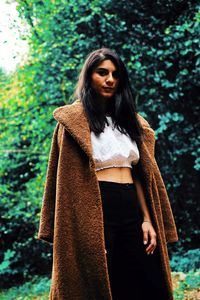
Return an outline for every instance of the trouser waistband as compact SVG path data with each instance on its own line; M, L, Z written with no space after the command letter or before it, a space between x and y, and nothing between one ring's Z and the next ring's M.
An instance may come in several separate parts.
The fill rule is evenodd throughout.
M108 187L116 188L131 189L135 188L135 184L133 183L121 183L109 181L98 181L100 187L106 187L110 188Z

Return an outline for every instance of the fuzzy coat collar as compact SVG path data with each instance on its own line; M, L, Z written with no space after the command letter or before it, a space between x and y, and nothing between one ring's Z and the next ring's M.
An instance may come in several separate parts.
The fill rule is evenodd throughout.
M90 130L86 115L85 114L83 106L80 100L78 99L70 105L65 105L58 108L54 110L53 115L56 120L66 128L66 129L76 141L87 155L90 160L92 165L94 166L91 141ZM137 143L138 148L140 153L140 161L147 181L150 181L151 177L151 173L152 169L151 166L153 162L155 140L154 131L150 126L148 122L139 114L137 114L138 119L142 126L144 130L145 138L143 143Z

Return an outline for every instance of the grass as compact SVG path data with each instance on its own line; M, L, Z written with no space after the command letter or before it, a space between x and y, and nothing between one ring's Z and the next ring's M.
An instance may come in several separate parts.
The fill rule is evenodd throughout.
M49 300L49 291L51 282L48 278L44 277L39 277L35 276L30 283L28 282L18 287L14 287L0 293L0 299L3 300ZM200 300L200 270L195 271L191 271L187 273L179 272L172 272L173 285L174 293L174 300Z

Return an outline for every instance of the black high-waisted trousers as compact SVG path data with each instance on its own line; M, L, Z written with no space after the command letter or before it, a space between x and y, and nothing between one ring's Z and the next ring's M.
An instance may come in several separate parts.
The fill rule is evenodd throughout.
M157 248L155 250L153 255L147 255L145 250L147 246L143 244L143 234L141 226L142 222L142 217L134 183L128 184L104 181L99 181L99 185L101 193L104 221L105 246L107 251L107 262L110 282L113 300L148 300L146 299L162 300L166 300L166 288L161 269L161 265Z

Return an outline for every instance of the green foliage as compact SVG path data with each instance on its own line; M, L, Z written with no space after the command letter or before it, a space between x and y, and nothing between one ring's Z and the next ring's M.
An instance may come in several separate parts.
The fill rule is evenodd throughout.
M50 280L46 277L42 277L34 276L31 281L27 282L23 285L18 287L12 288L8 290L1 293L0 294L0 299L3 300L27 300L36 299L37 296L41 296L38 298L41 300L47 300L50 287L51 280Z
M168 191L179 232L180 242L171 250L198 248L198 240L199 230L197 226L199 213L198 198L199 194L197 176L200 166L199 152L200 138L198 134L199 116L198 70L200 65L199 48L199 5L194 1L155 1L151 3L147 1L73 0L45 1L32 0L28 1L18 0L18 10L21 17L29 25L29 33L22 38L29 40L30 52L25 65L17 68L16 72L7 76L0 70L0 123L1 127L0 140L0 192L1 196L0 207L0 238L2 242L0 253L1 262L0 267L2 277L1 286L7 287L24 280L29 280L34 273L50 274L51 248L36 239L49 150L53 129L56 123L52 116L53 110L60 105L66 104L71 100L78 73L87 54L98 47L106 46L115 49L122 57L128 68L133 88L135 92L139 111L146 117L156 132L156 157Z
M187 252L183 252L173 253L172 257L170 261L170 264L172 271L180 272L184 272L195 271L195 270L200 269L200 249L198 248L196 249L188 250Z
M31 281L26 283L21 286L9 289L4 291L0 293L0 300L28 300L37 299L36 296L41 300L47 300L49 297L49 292L51 281L46 277L41 277L35 276ZM194 271L190 271L187 273L177 272L173 272L172 275L173 283L177 286L174 290L174 300L191 299L195 299L195 296L199 287L200 282L200 270ZM193 296L190 295L193 290Z
M8 269L10 265L10 259L15 255L15 251L12 251L8 249L4 254L4 260L1 262L0 267L0 274L5 274L10 271L8 270L10 269Z
M175 281L178 276L178 287L174 289L174 298L175 300L190 299L197 299L197 292L199 288L200 282L200 269L199 269L195 271L193 271L193 270L185 274L186 273L180 273L182 272L176 273L177 272L172 273L173 280Z

